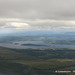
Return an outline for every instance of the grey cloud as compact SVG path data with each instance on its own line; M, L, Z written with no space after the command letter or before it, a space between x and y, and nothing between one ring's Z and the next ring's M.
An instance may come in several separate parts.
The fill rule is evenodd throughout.
M34 29L38 30L42 29L41 30L43 29L48 30L58 28L71 28L69 29L75 28L75 21L71 21L67 20L68 21L62 20L43 20L39 19L37 20L33 20L30 21L28 20L29 21L25 20L27 21L23 20L19 19L21 20L17 19L7 19L7 21L4 21L2 25L0 27L2 29L13 29L11 30L16 29L23 30L21 29L28 30L34 30ZM14 21L15 20L17 21Z
M74 15L75 11L75 0L0 0L0 17L17 18L32 19L62 19L60 20L64 19L68 19L69 20L70 19L72 19L70 20L75 19L75 13Z
M75 0L0 0L0 28L4 27L6 28L10 28L14 29L18 27L10 26L12 25L7 26L7 23L14 22L19 23L17 24L22 23L28 23L29 25L29 27L27 28L32 29L45 29L43 28L47 29L50 28L48 29L53 28L75 28L75 22L74 24L75 18Z

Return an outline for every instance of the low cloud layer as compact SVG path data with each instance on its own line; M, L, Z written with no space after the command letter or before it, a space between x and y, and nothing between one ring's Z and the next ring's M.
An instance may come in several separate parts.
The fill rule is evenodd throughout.
M17 30L22 29L26 30L35 29L42 30L40 29L45 29L47 30L55 28L65 28L63 29L68 28L66 29L70 28L68 29L73 28L75 28L75 0L0 0L0 29L15 29Z
M72 29L73 28L74 30L75 26L75 21L67 20L47 20L49 19L45 20L39 20L41 19L34 20L30 20L16 19L3 19L5 20L1 19L2 21L0 23L1 24L0 29L7 29L11 30L9 29L15 30L13 29L19 30L23 30L21 29L26 30L41 30L45 29L46 30L58 28L67 29L65 28L69 29Z

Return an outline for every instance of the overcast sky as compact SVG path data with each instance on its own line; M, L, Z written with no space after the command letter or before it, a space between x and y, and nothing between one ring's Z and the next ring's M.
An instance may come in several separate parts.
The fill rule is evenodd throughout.
M71 28L75 29L75 0L0 0L0 30L15 30L13 29L19 30L23 29L26 30L35 29L39 30L44 29L48 30L56 28L60 28L67 29L65 28L69 29L73 29Z

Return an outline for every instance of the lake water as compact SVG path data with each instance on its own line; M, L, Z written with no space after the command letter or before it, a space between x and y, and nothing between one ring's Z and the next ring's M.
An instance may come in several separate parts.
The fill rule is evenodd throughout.
M2 43L0 43L0 46L4 47L13 48L21 49L34 48L75 48L75 45L66 45L56 44L52 44L46 43L43 41L16 41L14 42ZM25 45L27 46L21 44L31 44L39 45L41 46L36 46L32 45L34 46L30 45L32 46L28 45L30 46Z

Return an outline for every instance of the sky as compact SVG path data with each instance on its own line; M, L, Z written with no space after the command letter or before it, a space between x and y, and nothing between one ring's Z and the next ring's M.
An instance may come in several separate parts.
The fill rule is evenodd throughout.
M29 30L53 30L57 29L64 30L73 30L71 31L75 30L75 0L0 0L0 32L5 33L9 32L10 30L10 32L24 30L24 31Z

